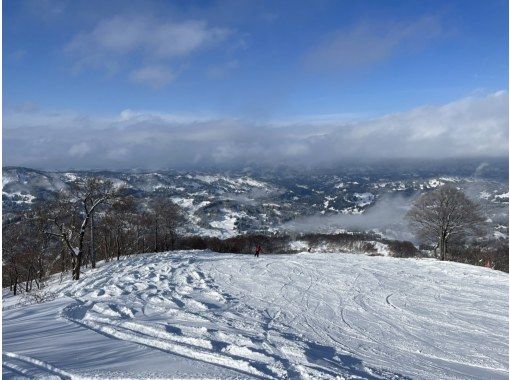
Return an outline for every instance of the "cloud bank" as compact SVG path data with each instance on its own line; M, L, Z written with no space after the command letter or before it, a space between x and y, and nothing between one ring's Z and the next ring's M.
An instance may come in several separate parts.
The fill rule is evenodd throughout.
M392 238L403 240L412 240L413 235L409 229L409 223L405 220L405 216L415 198L416 197L404 197L396 195L387 195L377 200L374 205L369 208L362 214L354 214L318 215L298 218L283 225L281 228L286 231L301 233L315 232L320 233L329 233L336 232L343 229L357 231L378 230L386 236Z
M328 120L324 122L263 123L232 118L216 118L148 112L123 111L120 115L109 117L82 115L71 112L49 112L36 107L19 107L4 113L3 150L4 165L17 165L49 169L110 169L143 168L151 169L233 165L286 163L292 165L328 165L347 159L422 158L436 158L508 155L508 93L503 91L483 96L469 97L441 106L426 106L373 119L351 122Z

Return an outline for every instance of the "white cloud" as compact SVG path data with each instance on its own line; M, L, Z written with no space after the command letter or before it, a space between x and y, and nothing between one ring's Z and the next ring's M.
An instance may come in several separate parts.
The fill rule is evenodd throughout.
M140 59L147 63L145 67L139 67L133 70L132 78L139 82L152 84L156 82L166 84L176 77L174 72L172 79L169 69L162 70L163 63L188 56L201 50L213 47L227 38L233 32L227 28L209 26L205 21L197 20L162 20L152 17L140 15L132 16L118 15L113 17L102 20L93 29L78 34L68 43L65 49L75 60L75 69L79 70L86 67L101 68L113 73L123 66L129 64L130 60L136 61ZM164 80L150 79L136 80L138 78L152 78L157 77Z
M338 31L330 35L307 53L304 61L309 68L350 70L376 63L386 59L404 48L409 50L419 48L443 33L443 29L437 16L426 16L411 22L379 21L363 22L355 25L349 29Z
M207 75L209 78L216 79L221 79L225 77L229 72L238 68L239 64L238 60L231 60L227 62L222 64L216 65L209 67L207 71Z
M9 112L4 113L4 164L32 166L43 168L126 168L130 167L161 168L201 165L242 165L253 162L271 165L278 162L300 165L330 165L343 159L434 158L489 156L508 156L508 92L498 92L484 96L472 96L441 106L426 106L377 118L347 122L342 117L336 122L329 117L317 123L306 121L290 124L264 124L232 118L217 118L125 110L119 115L103 118L67 113L56 113L31 110L27 113Z
M79 157L79 158L83 157L88 153L92 151L91 147L88 143L84 142L79 142L81 143L73 144L68 151L69 155L72 157Z
M225 39L231 32L228 28L209 27L206 22L197 20L173 21L163 21L143 16L136 17L116 16L115 17L100 21L92 31L79 34L72 39L66 49L70 52L87 59L87 57L108 56L115 54L121 55L141 51L149 56L166 58L187 55L200 49L208 47Z
M159 65L149 65L151 66L146 66L139 69L135 70L130 74L130 78L133 82L149 86L156 89L164 86L170 83L176 78L176 74L169 68L165 66Z

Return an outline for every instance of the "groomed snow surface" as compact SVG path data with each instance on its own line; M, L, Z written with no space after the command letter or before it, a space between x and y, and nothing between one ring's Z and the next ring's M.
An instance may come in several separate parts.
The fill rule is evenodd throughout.
M151 378L378 379L508 379L508 275L489 269L428 259L401 259L350 254L330 254L305 253L294 255L235 255L196 251L140 255L111 263L102 263L98 269L84 272L79 282L66 281L50 285L47 289L58 294L56 300L29 306L17 306L15 297L4 299L3 324L3 378Z

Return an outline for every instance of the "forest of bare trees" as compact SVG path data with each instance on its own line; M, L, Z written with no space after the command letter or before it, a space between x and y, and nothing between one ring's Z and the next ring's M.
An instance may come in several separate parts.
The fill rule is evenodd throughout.
M35 203L31 210L23 213L13 221L3 223L3 283L8 285L15 294L21 290L27 292L34 287L39 288L43 280L50 274L70 271L73 279L78 280L83 266L95 267L97 261L118 259L122 256L137 253L161 251L174 249L178 228L184 220L180 208L167 198L156 198L149 201L128 195L123 188L115 188L111 182L95 178L89 178L65 191L61 190L53 200Z

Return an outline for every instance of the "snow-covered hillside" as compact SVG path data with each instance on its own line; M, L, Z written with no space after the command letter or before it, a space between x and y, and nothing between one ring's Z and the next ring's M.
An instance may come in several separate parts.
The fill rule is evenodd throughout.
M246 378L467 379L508 379L508 274L488 269L449 262L342 254L263 255L257 259L250 255L234 255L195 251L140 255L112 263L102 263L98 269L84 273L79 282L54 283L46 289L59 295L54 301L28 306L15 306L19 300L8 298L4 300L3 323L3 378L46 376L69 378Z
M187 222L181 233L224 238L246 233L289 232L311 232L334 233L347 229L358 231L371 230L392 239L408 240L413 237L403 232L408 223L402 220L409 203L419 194L448 183L457 185L474 200L482 204L495 239L506 239L508 235L508 183L507 162L503 161L504 170L497 170L498 175L483 179L472 175L478 164L471 171L456 167L455 176L443 174L444 167L424 171L422 163L402 171L393 165L380 167L361 167L351 165L331 171L316 170L309 172L278 170L248 170L208 172L185 171L135 172L90 172L85 171L63 172L47 172L24 168L9 167L3 169L3 219L16 219L17 213L31 208L38 201L52 199L61 188L67 188L90 176L99 176L110 180L117 186L121 186L140 202L155 197L170 198L183 209ZM313 223L308 218L314 218Z

